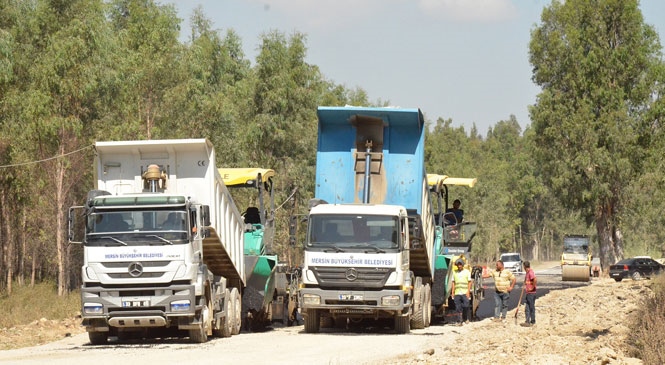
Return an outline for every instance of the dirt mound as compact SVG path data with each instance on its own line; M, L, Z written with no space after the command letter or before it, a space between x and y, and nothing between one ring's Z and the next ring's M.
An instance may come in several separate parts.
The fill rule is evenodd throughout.
M459 328L459 335L454 343L439 343L431 341L431 347L418 354L412 354L384 364L436 364L454 361L461 364L483 363L504 364L642 364L641 360L629 357L625 340L629 334L627 323L636 313L640 299L650 292L650 281L624 281L618 283L611 279L596 279L587 286L553 291L536 300L537 324L533 327L523 327L515 324L514 311L509 312L509 319L502 324L486 319ZM518 324L525 321L522 307L518 315Z
M51 320L43 318L29 324L0 329L0 350L12 349L39 345L62 339L62 338L85 332L85 330L81 325L81 318L71 318L60 320Z

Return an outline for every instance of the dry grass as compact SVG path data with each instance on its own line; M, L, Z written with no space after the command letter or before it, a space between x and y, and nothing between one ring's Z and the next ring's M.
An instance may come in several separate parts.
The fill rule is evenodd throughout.
M645 365L658 364L665 364L665 347L662 346L665 342L665 275L661 275L654 278L651 286L653 291L652 294L646 297L641 301L641 305L636 316L630 324L631 331L633 335L629 338L630 343L628 345L634 353L633 356L642 359Z
M24 325L43 319L59 320L65 318L71 318L77 316L80 311L80 296L78 290L60 298L57 294L57 289L55 284L51 282L46 282L35 285L34 287L14 285L12 294L8 296L6 292L0 293L0 306L3 310L0 313L0 328L10 328L15 326Z

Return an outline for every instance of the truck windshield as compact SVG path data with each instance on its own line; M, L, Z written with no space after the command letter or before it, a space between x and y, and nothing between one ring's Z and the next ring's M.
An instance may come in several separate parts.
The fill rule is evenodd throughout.
M588 253L589 246L589 242L587 238L583 237L576 238L574 237L566 237L564 240L564 253L581 253L585 254Z
M99 211L91 213L88 217L86 226L87 246L139 245L182 244L187 243L188 233L187 212L183 210L147 210L133 211Z
M328 250L333 246L347 251L356 249L360 251L382 252L386 249L398 249L398 221L396 217L376 215L321 215L310 215L308 241L308 248Z

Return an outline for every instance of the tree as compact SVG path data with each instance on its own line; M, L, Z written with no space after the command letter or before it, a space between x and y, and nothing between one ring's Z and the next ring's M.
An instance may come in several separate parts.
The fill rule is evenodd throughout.
M119 101L117 111L99 123L98 128L106 138L120 136L131 136L135 139L152 139L153 128L161 123L165 101L164 94L179 81L178 63L182 48L178 40L180 26L173 5L160 5L152 0L112 0L109 18L121 50L115 57L117 65L114 71L123 81L116 91Z
M656 71L661 62L659 41L653 27L645 24L636 0L570 0L563 2L555 1L543 10L541 18L542 24L532 30L529 55L533 70L533 81L543 88L535 105L531 107L530 114L535 134L536 155L545 181L566 208L579 211L589 225L595 223L599 241L601 262L604 267L624 255L622 225L629 184L643 173L645 152L650 148L652 122L645 112L654 101L653 96L659 82Z

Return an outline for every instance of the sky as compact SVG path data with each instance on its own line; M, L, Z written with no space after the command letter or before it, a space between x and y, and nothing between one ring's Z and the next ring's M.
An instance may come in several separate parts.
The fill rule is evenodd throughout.
M316 65L326 79L351 89L358 87L366 91L370 101L388 102L393 106L421 109L427 121L434 122L439 118L451 119L453 127L463 126L468 134L474 124L482 136L498 122L515 116L522 129L530 124L527 106L535 104L540 88L531 81L532 69L528 59L528 46L531 30L539 24L542 11L552 1L538 0L161 0L161 4L174 4L182 21L182 41L188 41L190 32L189 18L196 7L200 6L206 16L223 36L228 29L233 29L241 38L246 58L254 62L262 34L277 30L288 36L298 32L306 35L307 63ZM665 45L665 0L641 0L640 6L646 23L654 26Z

